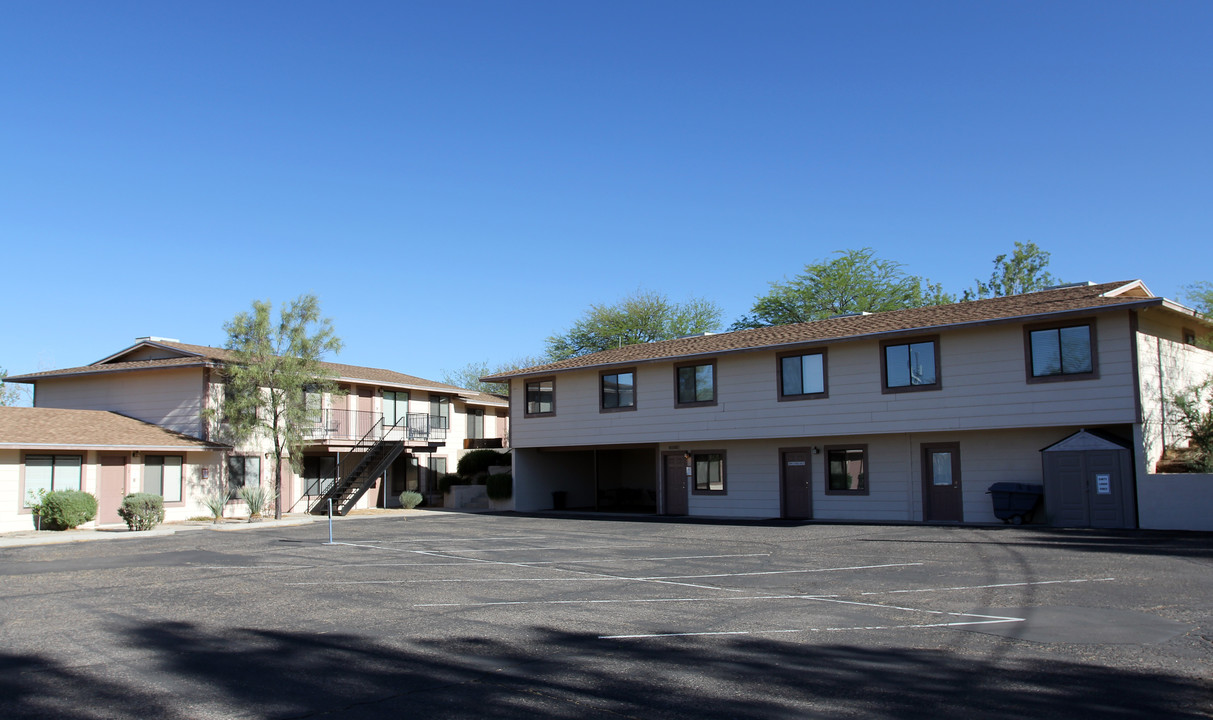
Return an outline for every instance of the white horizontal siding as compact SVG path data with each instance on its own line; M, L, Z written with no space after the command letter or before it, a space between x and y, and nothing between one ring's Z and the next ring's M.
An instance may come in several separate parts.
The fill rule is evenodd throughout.
M517 447L547 447L592 444L698 441L883 433L1132 423L1136 415L1132 348L1128 314L1102 315L1097 322L1099 379L1035 384L1026 382L1023 328L1017 324L942 333L940 343L942 390L885 394L881 390L879 342L865 339L828 347L828 399L778 402L775 351L760 351L720 356L717 360L718 403L711 407L675 408L673 362L637 366L637 410L630 412L602 413L598 412L598 374L595 369L556 375L556 413L554 417L523 418L524 382L514 381L512 443Z
M36 384L35 405L39 407L112 411L196 437L201 437L201 416L204 387L202 368L181 368L139 372L112 373L94 376L40 379Z

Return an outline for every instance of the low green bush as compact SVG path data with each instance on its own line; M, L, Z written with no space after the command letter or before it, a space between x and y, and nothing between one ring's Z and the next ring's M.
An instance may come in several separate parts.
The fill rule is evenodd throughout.
M119 516L125 521L129 529L133 531L140 531L153 529L157 525L163 522L165 514L163 498L159 494L143 493L133 493L124 497L118 511Z
M508 473L499 473L488 476L486 484L486 493L491 500L504 500L512 497L512 474Z
M489 467L497 465L510 465L510 454L490 449L477 449L469 452L459 459L456 468L458 474L465 477L472 477L480 474L487 473Z
M62 490L49 492L42 495L34 510L38 517L38 527L45 530L65 530L74 528L95 518L97 513L97 500L93 495L77 490Z
M439 491L444 494L449 493L451 486L459 484L469 484L457 475L453 474L444 474L439 477L437 484Z
M407 509L413 509L424 501L424 496L417 492L413 491L406 491L399 496L401 504Z

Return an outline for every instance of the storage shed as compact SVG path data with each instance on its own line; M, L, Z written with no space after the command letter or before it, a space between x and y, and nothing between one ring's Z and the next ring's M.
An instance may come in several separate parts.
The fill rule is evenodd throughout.
M1131 451L1128 443L1102 431L1083 429L1042 450L1046 516L1050 525L1061 527L1137 528L1136 493Z

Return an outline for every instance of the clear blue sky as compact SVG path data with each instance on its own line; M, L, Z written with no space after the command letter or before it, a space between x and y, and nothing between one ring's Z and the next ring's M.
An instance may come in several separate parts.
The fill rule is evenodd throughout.
M568 327L591 302L612 302L639 288L717 301L731 324L774 282L839 249L866 247L957 293L990 273L992 257L1029 240L1052 252L1051 270L1065 281L1142 279L1157 293L1180 300L1185 284L1213 278L1213 2L711 2L611 1L241 2L5 2L0 10L0 233L4 319L0 365L14 374L94 362L147 334L221 346L224 322L259 298L281 302L305 292L316 293L347 346L337 361L388 368L434 379L475 360L501 361L542 351L545 337Z

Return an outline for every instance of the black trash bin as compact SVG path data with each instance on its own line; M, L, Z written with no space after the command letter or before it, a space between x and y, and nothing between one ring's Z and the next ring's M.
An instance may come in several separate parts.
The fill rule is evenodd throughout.
M1036 484L1005 482L992 484L987 491L992 497L994 515L1006 523L1021 524L1029 518L1039 503L1044 491L1042 485Z
M555 491L552 493L553 505L553 510L562 510L566 509L567 503L567 491Z

